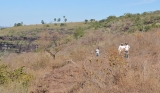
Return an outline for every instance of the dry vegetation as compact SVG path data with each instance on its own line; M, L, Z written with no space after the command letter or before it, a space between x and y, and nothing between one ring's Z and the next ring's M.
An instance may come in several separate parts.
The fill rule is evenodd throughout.
M160 91L160 61L159 63L160 57L160 46L160 29L158 28L151 29L150 31L146 32L123 33L111 33L105 29L101 28L97 29L90 28L86 29L82 23L78 23L76 26L80 24L85 28L85 32L84 36L75 39L73 34L65 34L60 31L56 31L51 33L44 27L41 28L45 29L37 34L41 38L35 42L39 44L39 50L35 52L28 52L19 54L13 53L7 53L1 57L0 63L5 65L9 67L11 71L22 67L24 68L23 73L25 72L26 77L30 77L28 82L24 87L21 81L26 81L26 78L20 78L20 82L19 80L13 82L11 81L6 84L0 84L0 91L3 93L159 93ZM130 46L130 52L129 59L125 59L123 56L118 54L118 48L119 44L124 42L128 42ZM100 56L96 58L95 50L98 46L100 49ZM70 24L70 27L64 29L70 29L74 26ZM51 26L49 28L58 29ZM37 27L33 25L34 29ZM57 28L61 30L61 27ZM2 71L0 68L1 73L2 75ZM32 27L28 29L31 30ZM13 28L9 28L8 30Z
M1 58L1 63L8 65L13 69L20 67L25 66L25 72L32 74L34 78L29 86L29 90L35 93L54 93L58 92L77 93L110 93L148 93L152 92L155 93L159 93L160 89L159 80L159 54L159 49L160 41L159 43L160 35L159 29L153 29L155 30L145 33L141 33L143 32L138 33L122 35L118 34L108 34L104 32L99 30L87 33L85 36L77 40L73 40L73 41L65 45L62 50L58 52L55 61L52 57L48 52L44 51L34 53L12 54L6 55ZM126 42L127 41L131 47L130 54L130 58L127 60L117 54L117 49L118 45L122 42ZM16 84L10 84L11 87L7 87L11 90L0 90L6 93L11 93L12 89L20 92L24 92L24 90L19 90L18 85L15 89ZM101 53L100 57L96 57L94 49L99 45ZM64 82L64 85L60 84L60 82ZM57 85L57 87L52 87L52 85ZM50 80L49 82L45 82L45 80ZM61 77L63 79L57 79Z

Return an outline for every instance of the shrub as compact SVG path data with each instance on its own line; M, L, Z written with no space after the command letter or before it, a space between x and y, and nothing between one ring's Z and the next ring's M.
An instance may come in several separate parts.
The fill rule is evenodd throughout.
M107 19L108 22L110 22L117 19L117 17L115 16L109 16Z
M50 27L47 23L46 27Z
M0 65L0 84L4 84L8 82L8 77L9 75L7 69L6 71L7 66L3 65Z
M147 31L151 29L151 26L148 25L144 27L145 31Z
M123 55L119 55L115 47L110 47L108 50L108 55L109 63L111 67L116 67L117 70L119 66L120 68L126 65L126 63L124 59L124 56Z
M65 26L67 24L61 23L60 26Z
M85 18L85 24L89 23L88 22L87 18L86 20Z
M114 47L110 47L108 50L108 56L110 68L109 69L111 74L109 74L113 76L113 83L114 81L116 85L117 84L121 82L121 81L124 77L123 73L124 75L126 72L125 71L127 64L127 63L123 55L119 55L116 48Z
M77 39L83 36L84 34L84 29L80 28L79 28L77 29L76 29L74 33L74 37Z
M57 26L57 23L53 24L56 26Z
M29 85L29 83L32 79L33 78L32 75L30 75L24 72L23 69L25 67L21 67L14 70L12 70L7 66L3 64L0 64L0 83L1 87L4 86L8 85L7 86L6 88L11 85L16 83L19 85L14 87L17 89L13 89L13 91L20 88L20 87L24 89L23 91L22 89L23 93L26 93Z

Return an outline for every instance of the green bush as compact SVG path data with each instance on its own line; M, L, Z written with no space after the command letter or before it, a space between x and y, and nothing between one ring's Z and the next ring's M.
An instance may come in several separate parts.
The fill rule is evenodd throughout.
M109 16L106 21L109 22L116 20L118 18L115 16Z
M66 24L65 23L61 23L60 26L65 26Z
M144 27L144 30L147 31L151 29L151 26L148 25Z
M13 70L12 70L7 66L3 64L0 64L0 86L12 84L14 81L14 83L18 83L19 85L24 87L27 88L29 83L33 78L32 75L30 75L24 72L23 69L25 67L21 67L17 69Z
M8 79L9 75L9 74L7 70L6 71L7 67L8 66L2 65L0 65L0 85L3 84L8 83L9 77Z
M74 37L77 39L83 36L84 34L84 29L80 28L79 28L77 29L76 29L74 33Z

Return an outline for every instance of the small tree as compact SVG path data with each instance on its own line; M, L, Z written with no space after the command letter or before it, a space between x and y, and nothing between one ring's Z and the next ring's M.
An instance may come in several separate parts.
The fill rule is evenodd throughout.
M14 27L21 26L23 25L22 21L21 23L16 23L15 22Z
M42 19L41 23L44 24L44 21Z
M21 23L17 23L17 26L22 26L22 24Z
M54 18L55 23L56 22L56 18Z
M95 19L90 19L90 23L91 22L95 21Z
M87 18L86 20L85 18L85 24L89 23L88 22Z
M58 18L57 22L60 22L61 20L62 19Z
M66 22L67 20L65 17L64 21Z

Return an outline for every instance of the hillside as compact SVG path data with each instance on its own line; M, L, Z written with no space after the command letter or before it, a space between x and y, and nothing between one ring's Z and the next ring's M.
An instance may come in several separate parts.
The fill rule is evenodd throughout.
M21 26L9 28L0 30L0 42L1 46L0 50L1 56L0 67L0 91L3 93L159 93L160 89L159 72L160 68L159 64L160 46L159 38L160 40L160 11L154 11L152 12L145 12L141 14L132 14L128 13L124 15L119 17L113 16L109 16L108 18L97 21L92 20L83 22L73 23L64 23L67 25L60 26L60 24L49 24L39 25ZM123 56L119 55L117 50L119 45L126 42L128 42L131 48L130 49L129 59L125 59ZM100 55L98 58L95 54L95 50L98 46L100 49Z

